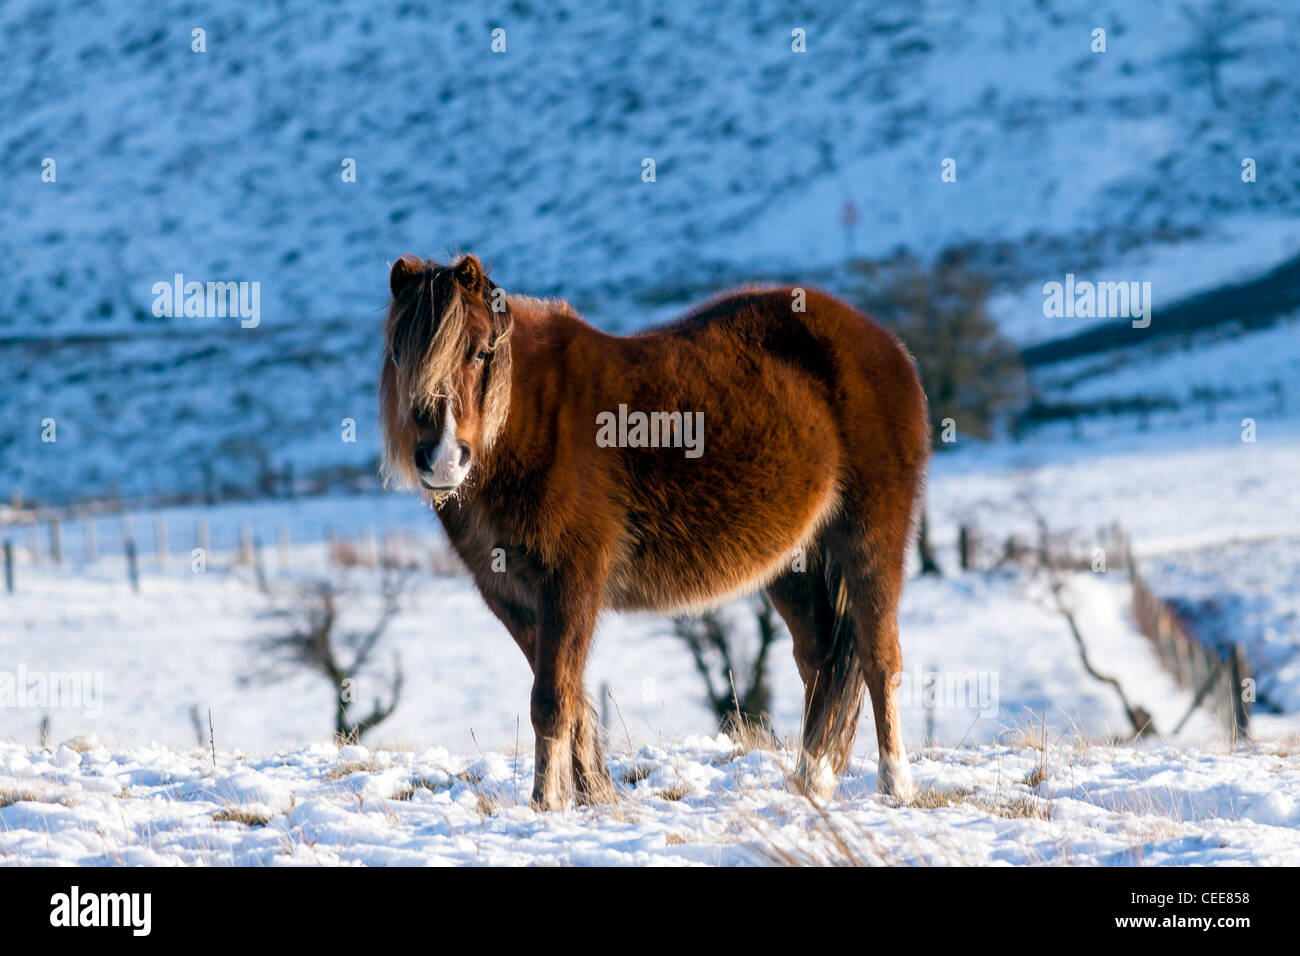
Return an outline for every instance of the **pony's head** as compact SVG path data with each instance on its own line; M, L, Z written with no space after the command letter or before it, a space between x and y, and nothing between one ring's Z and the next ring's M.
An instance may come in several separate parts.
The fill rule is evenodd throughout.
M380 406L385 448L383 470L387 483L423 489L438 502L458 489L498 438L509 411L511 373L509 339L512 321L504 293L486 276L478 259L468 254L451 266L407 255L393 265L390 276L392 299L388 312L380 387Z

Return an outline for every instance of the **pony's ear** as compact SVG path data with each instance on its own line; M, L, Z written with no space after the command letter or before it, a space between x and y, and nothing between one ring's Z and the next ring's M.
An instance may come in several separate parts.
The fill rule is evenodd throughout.
M390 290L395 299L408 286L411 281L424 273L424 264L420 259L413 255L408 254L401 257L393 264L390 274Z
M484 277L483 267L478 259L472 254L467 254L454 266L454 273L458 283L471 295L479 295L483 289Z

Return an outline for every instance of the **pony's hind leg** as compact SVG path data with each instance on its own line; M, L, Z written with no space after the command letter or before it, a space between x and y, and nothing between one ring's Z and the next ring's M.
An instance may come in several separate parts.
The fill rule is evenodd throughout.
M824 800L833 794L837 777L847 763L853 745L864 686L862 677L853 660L856 648L851 619L843 619L841 628L848 627L849 633L837 633L835 615L824 576L825 569L819 546L807 556L805 569L788 571L769 584L768 593L792 633L796 663L804 685L804 721L797 773L800 785L812 796Z
M843 532L832 537L831 552L842 573L842 597L853 625L857 663L870 695L879 751L878 789L903 801L913 800L915 793L902 735L898 704L898 686L903 667L899 643L897 613L903 582L908 526L905 522L892 529L884 523L868 528L848 526L847 521L840 526Z

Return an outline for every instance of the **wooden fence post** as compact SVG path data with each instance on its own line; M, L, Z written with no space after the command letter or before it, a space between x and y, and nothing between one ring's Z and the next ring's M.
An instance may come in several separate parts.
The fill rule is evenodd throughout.
M62 522L60 518L56 516L50 520L49 525L50 530L51 552L51 556L53 563L57 566L62 564L64 554L62 528Z
M205 562L210 556L210 531L208 519L205 517L201 517L196 520L195 538L196 542L196 547L202 551L204 556Z
M935 721L935 698L939 688L933 688L929 694L925 692L925 679L926 673L923 668L920 675L925 716L925 746L932 747L936 745ZM932 673L938 674L937 667Z
M260 591L264 594L269 595L270 591L266 576L260 539L255 537L253 540L253 560L252 562L256 580Z
M121 517L121 532L131 586L134 593L139 593L139 578L136 543L134 538L132 520L129 514L123 513Z
M959 528L959 536L958 540L960 567L963 571L971 570L972 562L972 536L970 528L966 524L962 524Z
M254 562L254 545L252 528L250 524L245 523L241 526L240 533L239 562L251 566Z
M29 549L31 560L34 565L39 563L41 554L40 543L39 524L33 517L27 523Z
M1142 576L1132 555L1131 542L1118 523L1114 529L1115 545L1123 555L1133 593L1133 609L1139 631L1154 643L1163 668L1174 676L1181 687L1190 688L1194 694L1191 707L1173 732L1177 734L1195 709L1205 704L1213 709L1215 718L1226 724L1234 740L1249 735L1249 713L1243 685L1250 677L1248 660L1240 644L1234 644L1228 653L1221 655L1187 630L1169 606L1151 590ZM1226 702L1223 696L1225 686L1230 697Z
M367 525L363 531L363 553L362 560L367 566L372 567L378 566L378 557L377 548L374 530L372 526Z
M9 594L14 593L14 572L13 543L11 539L6 538L3 543L6 589Z
M1233 644L1229 669L1231 685L1231 695L1234 736L1245 737L1249 735L1249 711L1244 695L1243 685L1250 675L1249 666L1246 656L1240 644Z
M169 556L168 528L165 517L157 516L154 522L155 526L156 554L159 567L164 567Z

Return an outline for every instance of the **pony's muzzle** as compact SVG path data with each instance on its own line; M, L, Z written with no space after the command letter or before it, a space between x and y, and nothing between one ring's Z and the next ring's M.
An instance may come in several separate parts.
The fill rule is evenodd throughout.
M458 487L468 473L472 457L470 445L451 436L439 442L420 442L414 449L414 464L422 485L433 491L451 491Z

